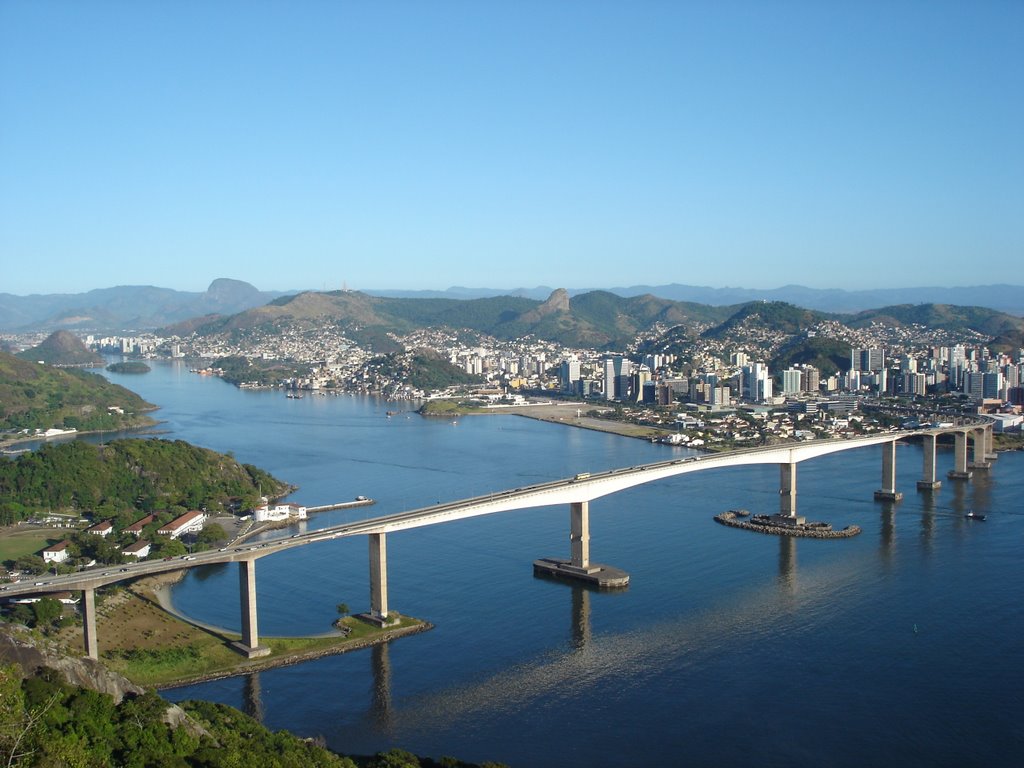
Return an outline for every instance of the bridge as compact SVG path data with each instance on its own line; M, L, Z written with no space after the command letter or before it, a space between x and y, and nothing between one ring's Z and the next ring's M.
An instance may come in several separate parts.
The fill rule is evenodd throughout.
M975 470L988 469L995 458L991 424L929 429L901 430L847 439L825 439L745 449L651 463L593 473L483 495L329 527L276 540L231 547L175 558L93 569L55 577L41 576L30 582L20 582L0 588L2 597L39 596L66 591L80 591L85 656L99 659L94 590L113 583L166 572L225 562L238 562L242 636L235 649L250 658L269 654L269 649L259 644L256 592L256 560L279 552L345 537L368 536L369 543L370 611L364 616L383 626L393 622L388 603L386 538L388 534L472 517L530 508L567 504L570 511L570 558L536 562L548 572L605 586L622 583L623 572L590 561L589 502L634 486L692 472L752 464L777 464L780 470L779 491L781 517L797 520L797 465L801 462L833 453L882 444L881 487L874 491L875 500L900 501L902 494L896 487L896 442L910 438L923 439L923 468L917 489L931 492L942 485L936 474L936 446L939 435L954 434L954 467L947 475L952 480L969 480Z

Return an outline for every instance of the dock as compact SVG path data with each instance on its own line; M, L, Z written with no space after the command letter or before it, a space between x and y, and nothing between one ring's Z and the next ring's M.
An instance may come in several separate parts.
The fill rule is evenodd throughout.
M306 513L314 513L333 510L352 508L371 505L375 504L375 500L364 497L358 497L354 500L318 506L306 507Z

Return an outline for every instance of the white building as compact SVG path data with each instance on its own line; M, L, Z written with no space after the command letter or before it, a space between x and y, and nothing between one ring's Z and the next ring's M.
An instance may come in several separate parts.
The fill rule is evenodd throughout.
M267 504L254 509L254 517L256 522L275 522L289 520L303 520L307 519L307 512L306 507L297 505L292 503L272 505Z
M143 540L139 540L122 549L122 554L133 557L140 560L149 556L151 549L151 544L148 542Z
M51 563L60 563L66 561L69 556L67 548L70 543L66 540L57 543L42 550L42 555L44 562Z
M203 511L190 511L172 521L157 531L158 535L166 535L172 538L177 538L186 533L197 533L202 530L204 524L207 516Z

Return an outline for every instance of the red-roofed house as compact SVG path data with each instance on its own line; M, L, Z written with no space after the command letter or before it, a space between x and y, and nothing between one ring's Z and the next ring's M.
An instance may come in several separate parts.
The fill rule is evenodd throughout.
M141 535L143 528L155 520L155 516L151 514L136 521L123 530L137 537Z
M147 557L150 554L151 546L150 542L141 539L122 549L122 554L140 559Z
M113 530L113 524L108 520L96 524L84 530L87 533L103 536L107 536L111 534Z
M205 522L207 515L201 511L190 511L172 521L157 531L158 534L170 536L172 538L176 538L185 533L195 533L201 531Z

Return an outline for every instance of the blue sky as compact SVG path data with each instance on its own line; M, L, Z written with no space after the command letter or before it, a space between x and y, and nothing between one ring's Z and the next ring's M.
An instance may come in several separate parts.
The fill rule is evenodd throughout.
M1024 255L1024 2L1000 2L603 2L596 0L529 2L200 2L2 0L0 15L0 293L75 292L130 283L201 291L217 276L246 280L263 290L483 287L604 287L670 283L771 288L787 284L849 288L1019 283Z

